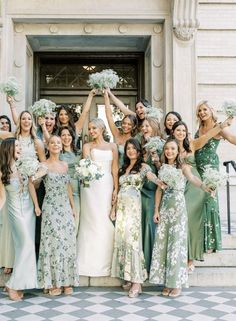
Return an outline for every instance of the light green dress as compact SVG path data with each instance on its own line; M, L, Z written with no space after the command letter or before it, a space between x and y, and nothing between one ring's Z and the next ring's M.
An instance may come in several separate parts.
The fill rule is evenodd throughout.
M40 249L38 263L38 279L39 287L47 289L54 287L69 286L78 286L78 281L79 277L78 273L78 269L76 261L76 238L74 218L72 214L72 210L69 201L67 187L69 180L69 176L64 174L49 172L44 179L44 181L46 192L43 203L42 212L42 219L41 234Z
M117 144L118 149L119 161L119 168L123 168L122 167L124 163L124 145L121 145Z
M78 233L79 222L80 208L80 187L78 178L75 177L75 165L78 164L81 157L80 155L75 155L75 153L73 152L67 152L67 151L60 154L60 160L65 161L68 165L68 173L70 177L70 181L72 188L73 197L76 209L76 210L77 215L75 220L76 236Z
M188 217L188 260L203 260L204 246L204 235L203 212L203 205L206 193L201 189L195 186L187 180L185 191L185 196L186 206ZM184 159L185 163L191 166L191 173L201 179L196 167L196 164L194 155L190 155Z
M151 266L149 278L149 283L161 284L169 288L180 288L186 285L188 279L187 266L187 214L184 195L186 181L184 176L182 175L177 189L167 188L163 193L163 194L160 206L160 221L157 228L155 241L153 250Z
M35 239L35 218L34 207L26 184L23 188L19 178L11 178L10 184L5 186L6 190L8 211L14 246L15 253L15 257L12 274L9 280L6 284L7 287L17 290L31 289L37 287L36 263L34 237Z
M213 250L213 251L220 250L222 246L221 235L221 229L219 209L218 194L213 197L209 194L206 193L204 202L203 207L204 227L204 251ZM205 146L195 152L195 156L197 168L200 175L202 176L204 172L204 167L207 165L211 165L212 168L219 170L219 159L216 151L219 144L220 140L213 138L211 138ZM199 137L198 131L194 137Z
M147 272L145 268L145 262L142 247L141 215L141 195L140 191L143 181L144 173L138 173L136 174L122 175L119 180L120 188L118 195L117 205L114 248L112 263L111 276L120 278L124 280L136 283L143 283L147 277Z

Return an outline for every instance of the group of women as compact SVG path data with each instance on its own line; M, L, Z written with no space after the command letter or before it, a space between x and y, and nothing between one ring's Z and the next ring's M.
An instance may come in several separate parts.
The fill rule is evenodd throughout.
M79 285L79 275L95 277L110 276L124 280L123 287L131 298L136 297L141 293L141 285L149 277L149 282L164 285L162 294L174 297L180 295L182 287L187 283L189 273L193 272L195 260L203 260L203 253L221 250L221 233L218 201L202 183L202 175L206 164L218 169L219 162L216 150L221 137L236 145L236 137L226 127L232 123L231 117L222 123L218 123L213 109L206 100L197 105L197 115L199 122L199 128L194 139L190 139L187 126L177 112L172 111L165 116L164 123L165 133L161 131L158 118L148 116L149 103L145 100L138 101L134 112L127 108L108 88L104 93L105 108L107 120L114 139L114 143L108 142L105 124L101 119L95 118L89 121L88 131L92 142L83 144L81 156L80 146L82 130L96 90L91 90L79 119L75 119L68 108L61 106L56 113L37 120L39 126L36 131L33 118L29 111L23 111L18 117L12 97L7 97L16 127L16 133L11 132L11 124L8 117L0 115L1 129L0 164L1 180L0 184L1 216L0 245L0 265L6 273L12 272L6 288L12 300L22 300L23 290L38 287L50 295L71 294L74 286ZM102 178L91 182L89 187L84 186L82 181L75 175L75 168L81 158L89 157L101 167L103 174ZM24 161L25 156L39 159L45 169L35 181L31 177L23 178L16 163L18 159ZM167 164L176 169L180 178L177 188L171 188L158 178L158 173L162 168L162 164ZM155 151L150 152L145 146L149 139L157 136L166 139L161 156ZM110 101L125 114L119 129L115 126Z

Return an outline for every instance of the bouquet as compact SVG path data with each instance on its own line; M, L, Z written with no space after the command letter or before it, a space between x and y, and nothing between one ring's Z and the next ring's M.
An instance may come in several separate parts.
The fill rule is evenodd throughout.
M48 114L52 113L55 109L56 108L56 104L53 102L49 100L45 99L40 99L40 100L35 102L31 108L31 110L34 116L37 117L44 117Z
M0 91L8 96L10 96L14 97L18 94L20 90L19 89L19 85L15 77L9 77L7 81L5 83L1 83L0 86Z
M89 182L100 179L104 174L99 166L88 157L79 161L79 165L75 166L75 175L79 177L79 178L82 182L85 188L86 187L90 187Z
M227 177L226 175L220 172L216 169L212 168L211 165L207 165L204 167L203 178L203 184L207 187L214 191L215 190L224 184Z
M145 149L150 151L151 152L155 151L159 154L161 154L162 153L165 142L166 141L157 136L154 137L150 137L149 141L144 146Z
M222 107L223 111L228 117L232 117L236 116L236 100L233 99L229 99L224 101Z
M47 169L46 165L40 163L36 158L32 157L22 157L16 161L16 165L20 173L23 177L24 178L26 179L31 176L33 181L43 176L47 173Z
M176 168L171 165L165 164L163 164L160 169L158 174L158 178L162 181L170 188L175 188L178 186L182 176L182 171Z
M151 107L151 106L149 107L145 107L145 115L146 117L150 117L157 118L159 123L163 117L163 111L159 108L155 107Z
M92 88L98 89L102 90L106 88L115 88L120 79L119 78L116 72L110 69L105 69L105 70L89 75L88 85Z

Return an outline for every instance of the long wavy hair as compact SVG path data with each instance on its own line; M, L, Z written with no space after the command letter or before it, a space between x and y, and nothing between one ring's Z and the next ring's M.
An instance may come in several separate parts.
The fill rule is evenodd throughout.
M70 127L66 126L64 127L60 127L58 133L58 135L61 139L61 137L63 130L68 130L72 138L71 146L70 146L72 150L76 155L77 151L77 150L75 146L75 137L74 132ZM62 153L64 153L65 152L64 147L62 142Z
M9 131L10 133L12 129L11 126L11 122L8 116L4 115L1 115L0 117L0 121L1 119L5 119L7 122L9 126Z
M119 171L119 177L126 173L126 170L130 164L130 160L127 155L127 148L129 144L132 144L135 149L138 153L138 157L135 163L130 172L135 173L141 172L140 171L142 166L143 160L142 153L142 149L141 145L138 140L134 138L131 138L126 141L124 149L124 163L122 167Z
M189 139L188 136L188 128L185 122L181 121L176 121L178 122L175 122L172 128L172 135L174 139L176 139L174 135L174 133L175 129L179 126L184 126L186 131L186 136L183 141L183 146L186 152L187 151L189 153L191 152Z
M157 118L153 117L145 117L145 119L141 122L147 121L152 129L152 137L157 136L161 137L162 139L162 132L161 134L160 124ZM144 146L147 142L147 141L142 135L141 141L141 145Z
M135 106L135 112L136 110L136 106L138 103L142 103L144 107L148 108L152 106L151 105L148 100L144 98L140 98L140 99L136 101ZM136 116L138 123L138 127L140 127L142 123L143 119L140 119L136 114Z
M204 100L200 101L197 105L196 110L196 115L197 119L201 126L201 120L199 116L199 110L202 105L204 105L208 108L209 108L212 114L212 118L215 123L217 122L217 116L216 111L213 106L208 102L210 101Z
M90 120L89 123L92 123L97 127L101 129L102 129L102 134L105 141L109 142L110 138L110 137L107 131L104 121L100 118L94 118Z
M182 163L180 155L180 147L177 140L175 138L169 137L171 138L168 138L163 147L163 152L161 158L162 163L168 164L168 160L166 156L165 155L165 148L167 144L171 142L175 142L178 148L178 153L175 160L176 168L180 168L182 167Z
M1 180L4 185L8 185L10 182L10 177L12 173L12 168L11 170L12 162L16 159L14 158L15 154L15 146L16 138L7 138L3 140L0 146L0 156L1 154L0 163L0 170L2 174Z
M172 114L180 121L182 121L182 117L181 116L178 112L174 111L171 111L167 113L164 119L164 127L166 128L164 128L167 135L170 135L171 134L171 130L166 127L166 123L167 117L171 114Z
M32 139L33 140L37 139L36 128L35 124L34 123L33 115L28 111L24 110L26 111L22 111L19 116L16 128L15 136L18 140L21 133L21 120L23 116L25 113L30 115L32 120L32 125L30 129L30 135Z
M71 111L67 106L62 105L57 109L56 120L56 124L57 128L64 127L61 124L59 119L59 115L62 110L66 111L66 112L68 116L68 127L71 127L74 131L75 129L75 120L74 115Z
M135 136L137 132L138 121L136 116L135 116L131 114L129 115L124 116L121 122L121 126L122 125L123 121L128 118L130 121L132 125L131 136ZM122 128L122 126L120 129L121 133L123 133Z

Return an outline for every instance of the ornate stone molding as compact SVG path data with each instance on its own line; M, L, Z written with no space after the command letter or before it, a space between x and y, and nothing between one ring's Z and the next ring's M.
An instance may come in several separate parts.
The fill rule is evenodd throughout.
M176 37L180 40L185 41L189 41L193 39L196 31L199 26L199 22L197 18L198 0L172 0L172 4L173 24L173 30Z

